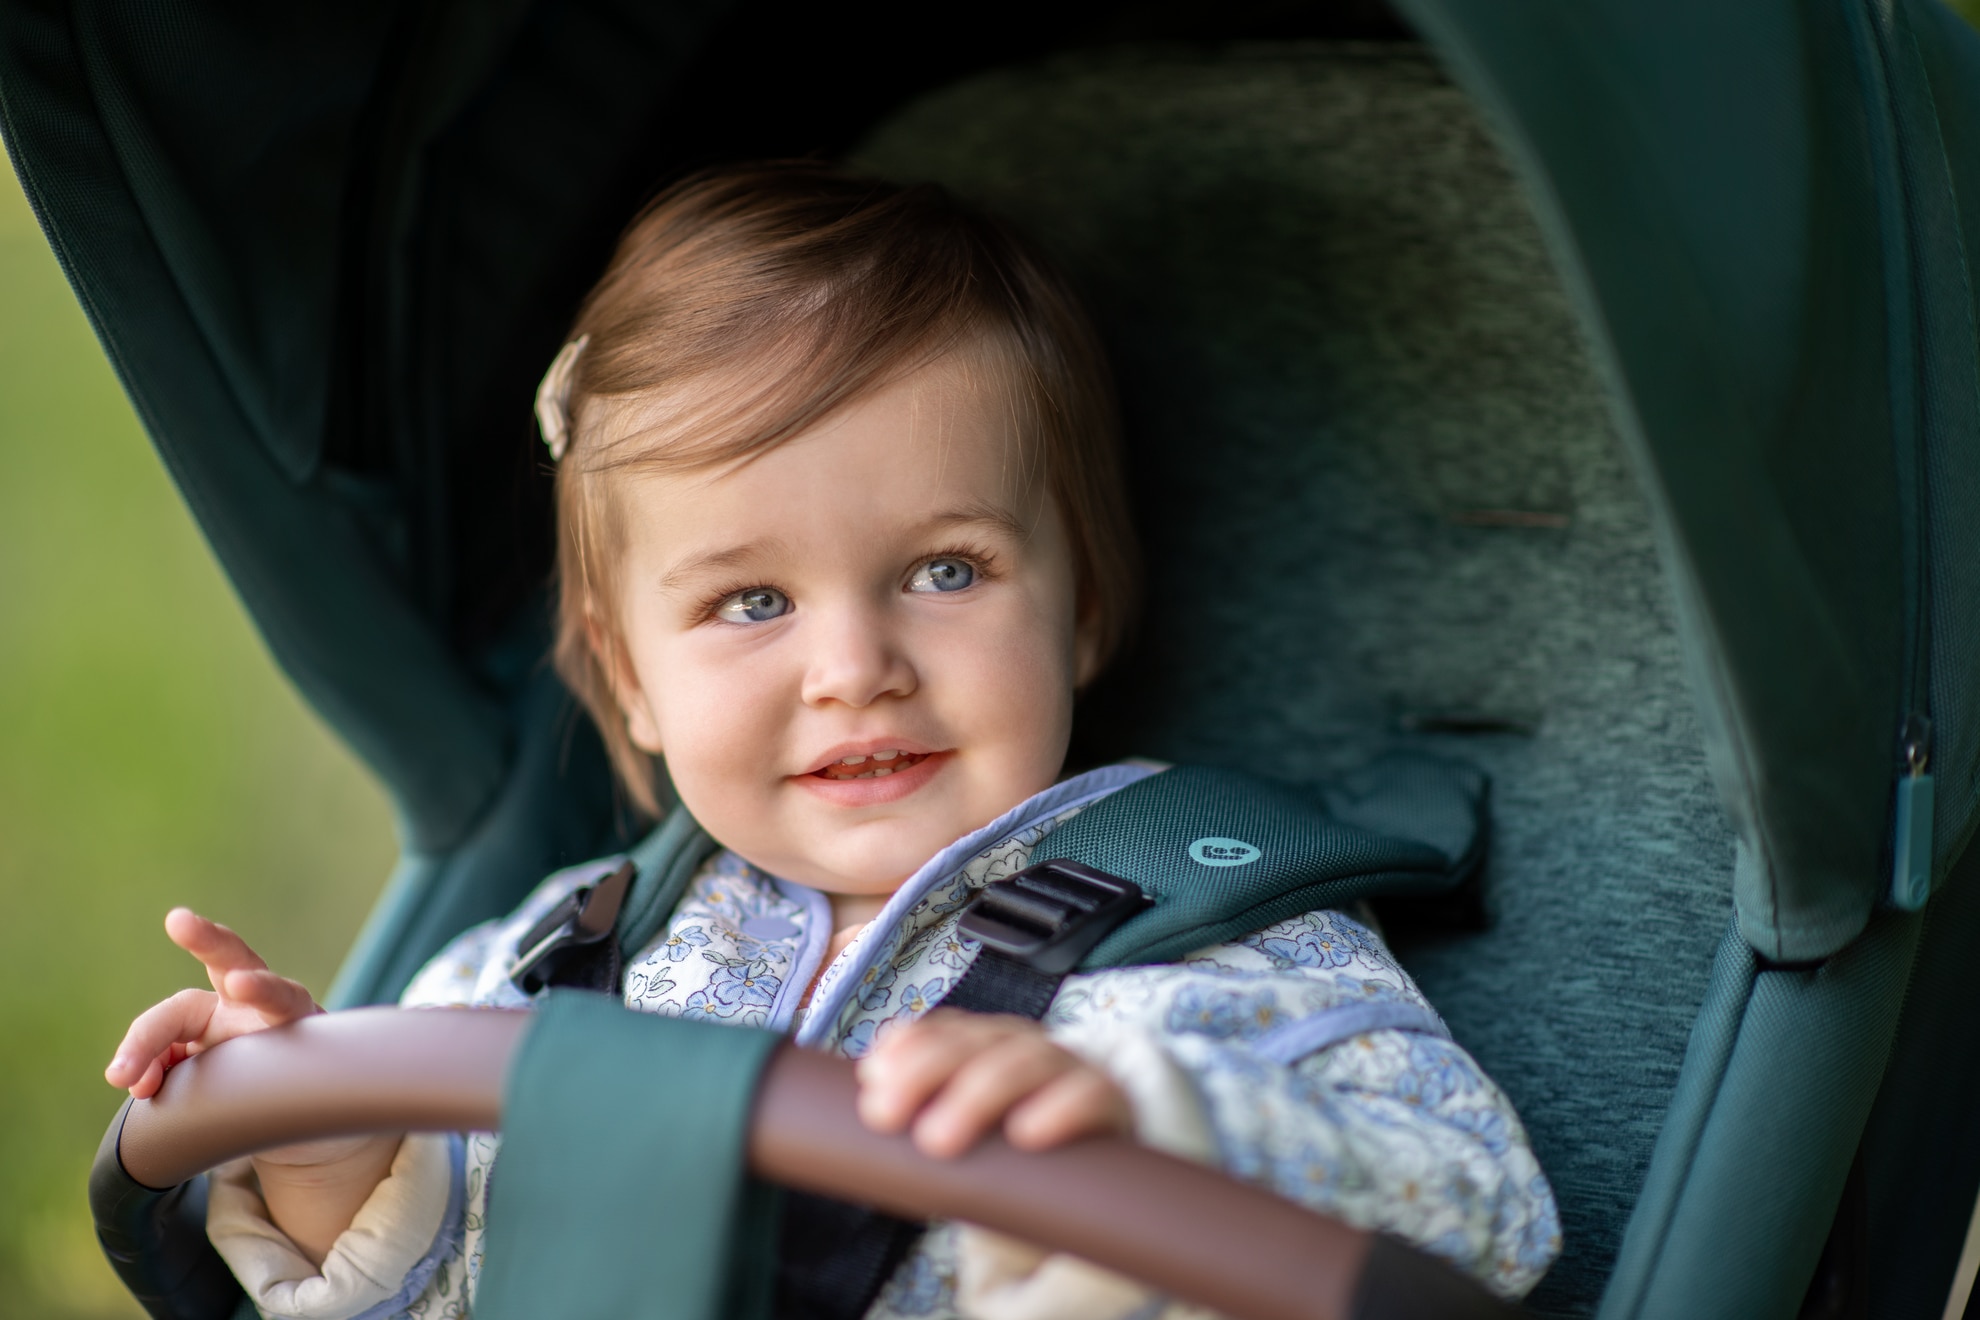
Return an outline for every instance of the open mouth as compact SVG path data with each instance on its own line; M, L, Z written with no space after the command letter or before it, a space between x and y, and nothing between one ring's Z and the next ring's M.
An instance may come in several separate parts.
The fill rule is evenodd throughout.
M891 750L882 750L867 754L859 754L845 757L813 772L814 776L830 780L846 780L884 777L909 768L927 759L930 754Z

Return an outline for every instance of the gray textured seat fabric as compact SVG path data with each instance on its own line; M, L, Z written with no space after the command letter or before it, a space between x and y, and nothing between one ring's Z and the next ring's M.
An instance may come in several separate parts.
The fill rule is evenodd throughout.
M895 177L933 178L1011 217L1055 250L1086 286L1114 354L1126 410L1130 469L1149 568L1149 605L1137 650L1088 702L1080 736L1088 758L1133 751L1302 779L1336 771L1394 744L1440 750L1482 765L1495 779L1490 930L1403 939L1401 952L1458 1035L1517 1102L1562 1204L1566 1253L1532 1301L1541 1314L1586 1315L1597 1301L1661 1124L1717 944L1729 919L1732 835L1710 782L1651 523L1527 204L1468 102L1415 46L1277 45L1091 52L972 80L916 104L867 141L858 161Z

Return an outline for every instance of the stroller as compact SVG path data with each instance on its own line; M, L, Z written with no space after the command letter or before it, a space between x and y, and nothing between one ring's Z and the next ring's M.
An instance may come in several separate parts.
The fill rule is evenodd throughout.
M1398 951L1457 1035L1517 1104L1560 1201L1565 1251L1526 1307L1554 1317L1936 1317L1944 1312L1979 1187L1980 849L1980 364L1969 253L1980 254L1980 39L1935 1L1455 0L1009 4L978 13L693 0L513 0L172 10L132 1L12 0L0 9L0 127L37 214L163 457L280 664L392 791L404 854L331 995L339 1007L388 1002L451 934L510 908L546 871L634 843L599 746L545 666L550 493L528 397L621 223L658 183L708 161L827 152L891 177L933 179L1018 221L1082 282L1114 355L1151 592L1139 644L1080 712L1077 761L1136 753L1316 782L1397 747L1468 761L1491 775L1493 840L1481 895L1390 911Z

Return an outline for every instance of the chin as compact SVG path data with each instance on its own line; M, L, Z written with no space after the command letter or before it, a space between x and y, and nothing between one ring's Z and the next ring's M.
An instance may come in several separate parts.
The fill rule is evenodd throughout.
M848 847L843 853L832 850L816 858L814 864L819 874L818 887L849 894L881 894L894 892L951 840L946 838L936 841L901 837L884 840L862 840L863 846Z

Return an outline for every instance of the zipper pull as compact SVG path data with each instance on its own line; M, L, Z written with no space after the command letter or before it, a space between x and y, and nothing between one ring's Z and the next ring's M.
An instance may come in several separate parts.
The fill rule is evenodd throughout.
M1908 716L1900 739L1905 768L1898 779L1895 816L1891 899L1894 906L1905 911L1916 911L1922 908L1931 895L1933 872L1934 780L1929 772L1932 728L1930 720L1922 715Z

